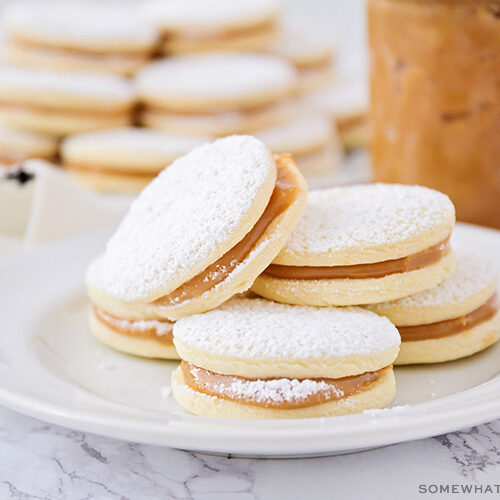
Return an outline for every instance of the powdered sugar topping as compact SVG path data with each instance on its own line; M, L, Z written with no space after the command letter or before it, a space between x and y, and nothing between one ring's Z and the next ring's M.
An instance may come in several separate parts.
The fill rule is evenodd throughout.
M249 136L232 136L199 147L176 161L159 175L141 194L132 205L129 212L108 244L103 258L90 268L88 275L89 283L116 298L127 301L144 299L175 280L188 279L204 269L197 269L206 260L215 261L219 256L221 245L228 243L236 231L240 231L244 219L250 224L248 217L254 201L268 180L273 163L268 149L258 140Z
M174 327L174 339L178 340L194 349L208 352L215 355L233 357L240 359L320 359L332 357L343 357L351 355L369 355L381 352L400 344L400 337L396 328L385 318L359 308L320 308L280 304L260 299L233 299L216 309L203 314L187 317L177 321Z
M73 48L92 49L96 47L102 50L108 48L116 48L123 44L127 47L131 46L149 48L156 42L157 32L153 26L139 15L132 3L120 8L100 2L81 2L51 1L37 2L31 1L10 3L5 13L4 24L7 33L23 38L63 47L69 46Z
M332 254L351 249L369 249L383 245L394 245L434 230L438 225L454 220L454 207L446 195L430 189L419 186L408 186L393 184L366 184L310 192L305 210L298 225L277 259L291 255L314 254Z
M0 70L0 97L10 98L13 92L18 96L23 92L29 94L30 101L34 100L34 96L41 93L56 93L66 96L91 98L101 104L109 106L110 103L132 103L134 96L133 87L126 78L114 75L68 72L44 70L34 70L26 68L7 66L2 66Z
M497 270L492 262L477 252L469 251L456 249L457 264L455 273L435 287L401 299L391 302L406 307L443 306L456 303L466 299L480 292L493 282L497 280Z
M220 103L225 100L232 103L236 99L252 98L265 91L269 101L274 97L279 97L289 90L294 83L295 75L295 70L289 63L273 55L248 53L215 52L213 53L172 57L150 65L139 72L137 79L138 94L150 96L155 95L161 96L166 95L170 98L175 98L205 100L209 101L215 97Z
M199 29L211 32L228 28L234 29L242 26L246 26L272 19L280 10L280 0L245 0L231 1L209 0L171 0L167 2L156 0L147 4L145 10L149 18L167 31L173 31L192 30L199 33Z

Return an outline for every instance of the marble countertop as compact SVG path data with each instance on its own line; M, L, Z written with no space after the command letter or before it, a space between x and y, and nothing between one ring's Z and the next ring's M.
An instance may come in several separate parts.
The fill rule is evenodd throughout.
M230 458L129 443L83 433L52 425L0 408L0 499L93 499L147 500L179 499L214 500L360 498L405 499L440 496L433 493L435 487L480 487L487 498L490 491L500 492L500 420L488 424L441 436L352 454L320 458L275 460Z

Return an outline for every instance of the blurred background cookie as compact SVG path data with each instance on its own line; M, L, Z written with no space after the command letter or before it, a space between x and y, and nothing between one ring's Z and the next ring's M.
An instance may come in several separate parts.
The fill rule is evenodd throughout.
M9 4L4 14L3 25L6 40L3 49L5 58L8 62L33 68L69 71L100 72L131 75L153 55L158 37L158 31L140 16L136 6L130 3L119 8L108 3L50 1L46 2L22 1Z
M74 176L84 184L101 191L137 193L146 186L157 174L177 158L186 154L194 148L209 140L207 137L196 137L182 136L146 129L131 127L76 134L67 137L61 144L61 158L63 165Z

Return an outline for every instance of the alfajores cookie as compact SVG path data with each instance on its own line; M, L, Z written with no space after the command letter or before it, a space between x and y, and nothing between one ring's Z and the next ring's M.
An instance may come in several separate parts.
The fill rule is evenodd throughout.
M496 290L497 284L497 273L492 263L482 256L474 252L459 250L457 254L457 267L455 273L435 287L405 298L368 306L371 310L388 318L395 324L401 334L402 346L396 364L431 363L447 361L465 357L487 348L500 339L500 322L499 303Z
M217 0L173 0L166 2L156 1L145 3L144 10L147 17L158 27L162 34L162 41L161 46L163 53L167 55L181 53L187 53L220 50L260 50L266 47L274 38L276 21L281 11L281 2L277 0L234 0L226 2Z
M453 204L446 195L424 187L392 184L366 184L310 192L301 220L287 242L273 262L255 282L252 289L258 295L284 303L322 306L371 304L399 298L435 286L454 271L455 261L449 241L454 225L455 215Z
M169 165L177 158L183 156L197 146L209 141L209 137L199 137L183 136L146 129L129 127L76 134L66 137L61 144L61 156L63 165L74 176L84 184L97 190L116 192L139 192L162 170Z
M58 148L57 140L50 135L26 131L3 126L0 126L0 164L7 165L11 165L24 160L32 158L43 159L49 161L55 160Z
M251 53L218 52L214 53L172 57L152 64L140 71L137 77L136 84L139 97L144 106L141 119L143 125L168 132L198 135L223 136L236 133L249 133L282 122L290 116L293 108L288 100L295 82L295 70L289 63L272 55Z
M82 74L71 72L49 71L40 71L10 66L5 66L0 69L0 123L10 127L57 135L128 125L132 120L131 112L135 102L135 94L129 81L119 76L99 74Z
M288 418L321 417L357 413L367 409L384 407L394 397L395 385L392 364L398 353L400 340L397 330L388 320L360 308L320 308L285 305L259 299L233 299L219 308L206 313L181 319L174 325L174 342L182 361L172 378L172 391L177 402L188 411L202 416L232 418Z
M370 126L368 114L369 102L369 91L367 83L362 78L342 78L337 81L327 89L311 97L311 103L313 107L319 111L327 113L332 121L335 125L342 143L347 150L368 146L370 139Z
M289 29L284 29L278 35L276 39L269 48L271 52L286 59L294 65L298 73L296 88L297 95L316 91L329 85L333 79L333 73L334 49L333 44L312 35Z
M14 64L39 69L86 72L98 72L131 75L150 59L155 48L159 34L153 26L139 16L133 6L129 5L125 8L93 2L64 2L60 1L40 2L10 2L2 19L6 39L4 49L5 60Z
M162 317L173 320L214 308L236 294L246 290L279 252L300 216L306 197L306 184L290 156L284 155L274 158L263 143L250 136L232 136L199 147L174 162L151 182L142 192L107 245L106 250L91 266L87 274L87 284L91 302L110 315L120 319Z
M311 113L301 113L286 122L257 132L254 135L261 140L274 152L288 152L292 154L299 168L306 178L315 178L330 173L336 169L342 156L342 149L330 120L323 115Z
M179 359L173 341L172 330L175 323L152 313L148 314L141 310L134 314L133 307L126 310L121 317L117 317L107 312L99 303L99 296L97 296L89 314L89 326L94 337L104 345L125 353L143 357L165 359Z

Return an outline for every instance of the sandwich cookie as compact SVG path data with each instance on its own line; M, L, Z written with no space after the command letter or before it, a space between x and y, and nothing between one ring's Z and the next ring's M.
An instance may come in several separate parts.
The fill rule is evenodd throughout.
M14 64L39 69L86 72L101 72L127 75L131 75L150 59L158 38L158 30L135 13L129 4L126 8L85 2L58 2L31 2L11 3L6 10L3 22L6 38L6 42L4 51L6 60Z
M61 144L61 153L63 164L78 180L92 188L104 191L123 192L137 192L141 190L162 170L169 165L177 158L186 154L194 148L209 140L208 138L182 136L151 130L132 127L76 134L67 137Z
M1 67L0 72L0 123L17 128L60 135L96 129L110 128L128 125L131 120L131 111L135 101L132 85L123 77L111 75L86 74L52 71L39 71L16 67Z
M0 164L9 166L23 160L34 158L43 159L49 161L54 161L57 155L57 140L50 135L31 132L0 126Z
M460 251L457 254L457 267L454 274L435 287L408 297L375 305L368 306L371 310L388 318L395 324L401 334L402 346L396 364L431 363L447 361L465 357L485 349L500 339L500 305L496 291L497 281L497 273L491 262L476 253Z
M368 146L370 139L370 128L368 116L368 110L369 94L367 84L359 79L341 79L328 89L312 97L312 103L314 107L328 114L335 125L342 143L347 150Z
M274 152L288 152L292 154L300 170L306 178L316 178L321 175L328 174L335 170L339 163L342 155L340 144L330 121L324 115L308 113L300 115L285 123L256 132L255 136L261 140Z
M326 41L289 30L284 30L270 47L270 51L275 54L287 60L297 68L298 76L296 86L296 90L297 94L303 94L316 91L329 85L333 79L334 46Z
M248 133L283 122L291 116L293 108L288 99L295 83L295 70L289 63L274 56L265 54L220 52L215 53L173 57L154 63L140 71L137 78L137 90L144 107L141 118L143 125L168 132L199 135L223 136L235 133Z
M89 320L90 329L95 338L104 345L125 353L148 358L171 359L179 359L173 343L172 331L174 323L166 319L153 314L145 314L144 311L138 311L135 315L133 308L130 308L119 318L101 309L98 296L90 311Z
M357 413L367 409L380 408L388 404L394 396L395 386L392 364L399 351L400 338L396 328L386 319L359 308L319 308L279 304L259 299L233 299L216 310L182 319L174 325L174 342L182 361L172 378L172 391L177 402L188 411L202 416L230 418L288 418L321 417Z
M433 287L454 272L455 260L449 241L454 226L455 214L453 205L446 195L424 187L392 184L367 184L311 192L302 217L293 233L274 261L254 283L252 290L263 297L285 303L321 306L371 304L403 297Z
M173 320L214 308L236 294L249 289L254 280L272 261L292 231L304 206L307 188L304 180L290 156L284 155L274 158L262 142L250 136L231 136L197 148L160 173L142 192L107 245L105 253L88 269L87 282L91 301L113 316L122 319L128 310L148 316L152 314Z
M170 54L222 50L262 50L274 39L276 21L281 12L281 2L277 0L235 0L228 2L222 2L218 0L174 0L167 2L151 2L145 5L144 9L148 18L157 25L163 35L162 48L163 53Z

